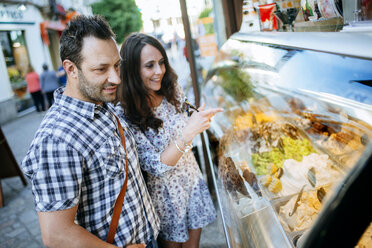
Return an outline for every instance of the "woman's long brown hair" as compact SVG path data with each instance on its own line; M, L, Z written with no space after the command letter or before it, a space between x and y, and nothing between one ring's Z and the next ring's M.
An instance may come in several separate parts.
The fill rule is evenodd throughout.
M139 127L141 131L145 132L148 128L152 128L158 132L159 128L161 128L163 123L159 118L156 118L152 110L150 92L145 86L140 76L140 64L141 62L140 57L142 49L147 44L152 46L159 50L163 57L166 71L163 77L160 90L155 93L165 97L167 101L176 107L177 111L180 111L180 103L176 97L176 86L178 77L170 65L168 59L165 49L157 39L149 35L141 33L132 33L127 37L122 45L120 52L121 57L120 72L121 84L120 84L117 92L120 103L124 110L127 117L131 123Z

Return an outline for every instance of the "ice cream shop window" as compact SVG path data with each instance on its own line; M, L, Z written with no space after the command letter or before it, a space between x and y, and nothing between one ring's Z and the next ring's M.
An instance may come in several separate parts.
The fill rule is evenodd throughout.
M29 61L28 53L25 41L24 32L21 30L13 30L11 31L0 31L0 41L7 68L8 75L14 94L16 98L17 106L18 111L21 111L31 106L29 96L24 78L27 72Z
M327 32L372 30L372 0L245 0L243 4L243 19L241 31L261 31L270 32L274 31L285 32Z

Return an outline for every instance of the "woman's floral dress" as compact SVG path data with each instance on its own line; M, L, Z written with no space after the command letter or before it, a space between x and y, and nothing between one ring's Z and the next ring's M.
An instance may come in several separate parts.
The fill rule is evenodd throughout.
M153 109L155 116L163 121L163 126L157 134L152 128L143 133L137 128L131 125L136 140L141 168L147 176L146 180L149 192L156 210L161 222L161 228L159 237L165 240L176 242L186 242L188 239L188 229L196 229L201 228L213 222L216 218L216 212L207 186L204 180L194 155L191 150L183 155L179 160L176 166L169 166L160 162L160 154L167 148L169 144L175 140L186 124L188 117L186 113L177 113L175 107L170 103L164 97L160 105ZM177 92L178 99L182 104L184 99L182 91L179 86Z

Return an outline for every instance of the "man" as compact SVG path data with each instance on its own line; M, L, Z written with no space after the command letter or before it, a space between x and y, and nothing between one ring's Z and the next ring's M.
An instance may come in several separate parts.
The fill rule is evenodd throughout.
M56 72L53 70L49 70L47 64L43 64L43 71L40 76L41 86L42 91L45 93L48 103L48 107L50 108L54 101L53 98L53 94L55 90L59 87L58 78Z
M146 247L156 247L155 239L158 233L159 223L146 188L138 163L134 139L122 120L126 141L127 153L125 154L121 141L115 117L110 102L115 100L117 87L120 82L118 71L120 60L113 33L105 20L97 16L92 17L78 16L70 22L62 34L60 42L60 53L62 62L67 75L67 88L59 88L55 93L55 102L45 117L22 164L23 171L30 179L44 244L48 247ZM113 245L105 242L112 216L114 205L126 176L128 177L127 189ZM125 159L127 155L129 171L127 175L125 171Z

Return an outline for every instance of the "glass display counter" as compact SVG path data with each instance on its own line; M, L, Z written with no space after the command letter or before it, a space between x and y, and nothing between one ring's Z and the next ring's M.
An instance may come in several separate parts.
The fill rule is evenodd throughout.
M335 201L340 192L348 187L351 176L367 167L367 160L372 154L372 52L369 47L372 42L372 34L360 34L334 33L325 35L320 33L288 33L274 34L260 32L250 34L236 33L221 48L212 66L202 87L202 101L209 107L221 107L225 110L213 117L210 129L206 135L208 156L215 178L215 185L219 200L228 247L300 247L306 244L309 235L322 212L337 205ZM361 240L362 232L351 237L354 245L372 244L371 235ZM366 213L359 226L364 232L371 221L371 213Z

